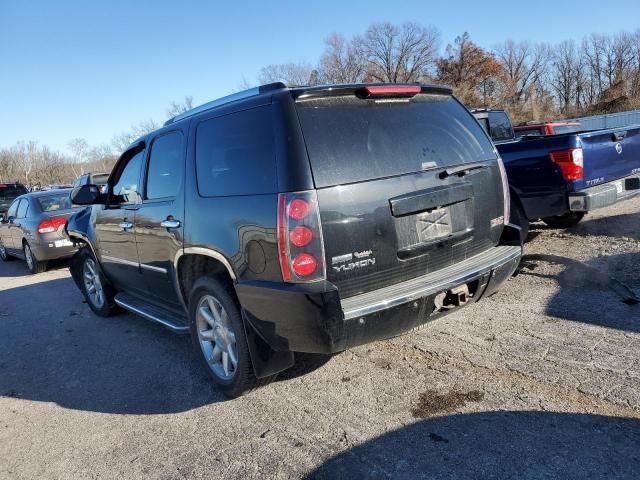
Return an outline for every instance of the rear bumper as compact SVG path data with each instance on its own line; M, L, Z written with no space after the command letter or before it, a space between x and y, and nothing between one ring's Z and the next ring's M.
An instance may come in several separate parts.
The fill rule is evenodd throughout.
M77 252L78 248L74 245L70 246L60 246L56 247L54 240L50 242L45 242L31 243L30 246L35 258L39 261L45 261L70 258Z
M277 283L251 282L236 285L236 289L246 320L261 337L276 351L291 351L321 353L334 353L355 346L401 334L441 316L449 311L434 313L437 295L461 285L470 285L471 296L469 304L493 293L513 274L519 263L523 251L520 245L506 246L492 248L478 255L439 271L371 292L341 300L337 287L327 281L309 285L294 285Z
M573 193L569 193L569 210L577 212L585 212L605 207L630 198L640 194L640 175L633 175L621 179L592 187Z

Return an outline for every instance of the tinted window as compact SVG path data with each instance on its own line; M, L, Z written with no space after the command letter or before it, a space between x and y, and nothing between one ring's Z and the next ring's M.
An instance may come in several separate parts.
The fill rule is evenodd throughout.
M18 201L14 201L9 208L7 214L7 218L11 217L15 218L16 216L17 209L20 202L19 199Z
M124 168L120 173L119 177L113 187L113 199L115 203L134 203L138 201L139 197L139 184L140 172L144 155L144 151L142 151L133 156L128 162Z
M302 101L298 103L298 111L312 166L316 186L321 187L416 172L423 170L491 159L495 158L493 146L474 117L451 96L443 95L421 94L409 101L391 102L381 102L360 99L354 96Z
M199 124L196 135L196 160L198 189L202 196L223 196L253 194L273 193L277 192L277 182L275 160L275 151L271 110L268 105L208 120Z
M60 194L43 197L37 197L40 208L43 212L50 212L60 210L64 210L73 208L77 207L72 204L68 193Z
M513 138L513 132L510 120L507 114L502 112L490 112L489 114L490 136L494 141L509 140Z
M153 141L147 173L146 196L147 199L155 199L175 196L181 183L184 160L183 137L182 132L176 131L158 137Z
M18 185L0 185L0 201L10 201L23 194L28 193L25 187Z
M26 217L29 206L29 201L25 199L22 199L18 207L17 211L16 218L24 218Z
M101 186L106 184L108 180L109 175L107 174L96 174L92 176L91 182L95 185Z

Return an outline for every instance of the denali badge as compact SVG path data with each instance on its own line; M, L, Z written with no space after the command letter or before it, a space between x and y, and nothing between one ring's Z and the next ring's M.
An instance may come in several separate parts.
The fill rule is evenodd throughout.
M375 257L367 259L340 265L331 267L337 272L344 272L362 268L373 265L375 265Z
M343 255L332 257L332 265L334 265L352 260L353 256L352 254L347 254Z
M491 227L496 227L504 224L504 216L500 216L498 217L493 219L492 218L490 223Z
M372 251L370 250L366 250L368 251L358 252L354 252L353 256L354 255L357 258L363 258L368 257L372 255Z

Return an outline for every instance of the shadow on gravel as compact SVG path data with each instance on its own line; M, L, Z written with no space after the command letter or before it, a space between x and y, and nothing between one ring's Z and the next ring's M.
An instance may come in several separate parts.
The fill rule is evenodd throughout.
M640 332L640 277L640 253L627 253L623 254L599 257L587 263L556 255L525 255L522 260L525 265L520 274L556 279L561 287L558 293L547 302L545 313L550 316L612 328L634 332ZM557 275L538 273L538 266L543 263L563 266L563 270Z
M622 237L626 237L631 239L640 240L640 213L624 214L598 218L590 220L588 215L577 226L567 230L572 234L586 237L595 235L600 236L608 236L617 239Z
M191 354L189 337L176 335L159 326L133 315L122 314L106 319L95 316L83 302L83 298L70 278L62 278L0 292L0 396L12 397L41 402L53 402L65 408L98 412L129 414L153 414L181 412L225 399L213 387L206 374Z
M640 479L640 421L633 419L584 414L533 412L487 412L446 416L421 421L358 445L330 459L309 475L309 479L386 479L443 478L468 479L489 478L503 479L548 478L576 479L597 478Z

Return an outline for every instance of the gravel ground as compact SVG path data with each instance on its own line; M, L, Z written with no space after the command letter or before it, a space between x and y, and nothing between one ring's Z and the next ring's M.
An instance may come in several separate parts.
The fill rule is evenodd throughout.
M316 369L308 358L305 370L289 373L276 382L240 399L228 401L215 391L190 354L189 340L129 314L105 320L91 314L64 267L31 277L20 261L0 265L0 478L8 478L320 478L640 478L640 307L622 301L640 290L640 198L588 215L577 228L559 232L534 224L526 250L526 268L493 297L437 321L409 335L349 350Z

